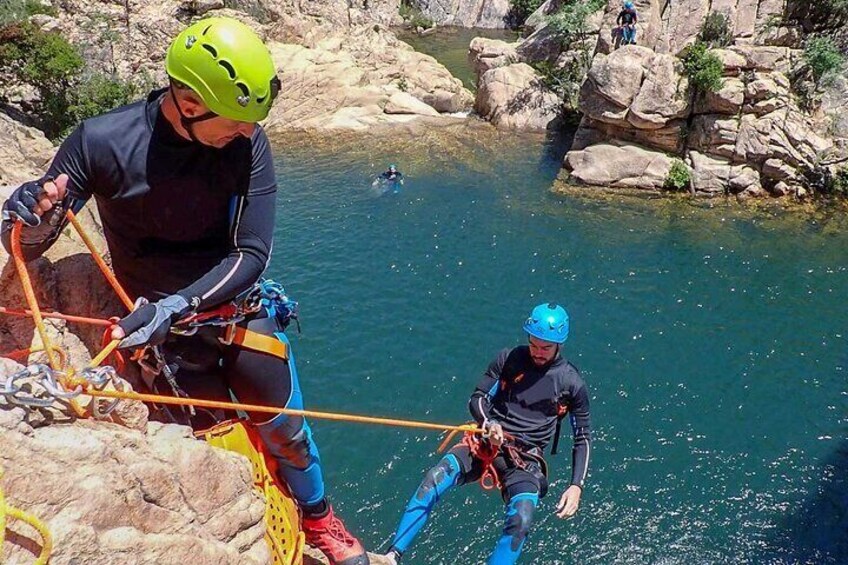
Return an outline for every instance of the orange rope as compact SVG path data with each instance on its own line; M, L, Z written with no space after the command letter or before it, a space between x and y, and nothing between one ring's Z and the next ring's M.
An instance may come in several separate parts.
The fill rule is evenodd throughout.
M13 226L11 237L12 254L24 293L35 323L51 368L57 371L61 371L65 368L59 364L52 352L56 349L49 340L31 280L29 276L23 256L20 240L23 222L19 219ZM75 400L71 399L68 404L78 417L83 417L85 413Z
M472 456L480 461L483 469L479 482L482 488L485 490L501 489L501 484L494 466L494 459L499 455L499 448L492 445L487 442L485 443L472 434L466 433L460 443L469 448Z
M200 407L217 409L234 410L305 417L328 420L385 425L443 431L455 431L473 434L482 433L481 429L468 425L457 426L397 419L384 418L347 414L293 409L241 403L178 397L150 394L144 394L130 391L94 390L84 390L83 394L94 397L126 399L157 404L163 404ZM66 379L69 388L87 384L86 380L78 378Z
M17 361L19 357L21 361L26 361L29 356L35 353L43 352L45 348L39 347L37 348L18 349L1 355L0 356L12 359ZM61 348L53 347L53 351L60 357L60 362L63 367L67 365L67 357L65 353Z
M12 254L15 264L26 299L44 348L47 355L50 366L55 370L59 371L64 368L59 366L57 360L53 354L53 349L49 340L37 300L33 288L32 282L29 276L23 256L20 239L23 222L18 219L13 226L11 237Z
M104 276L115 291L118 296L129 311L133 311L134 302L130 298L96 249L92 241L79 222L72 210L69 209L66 214L68 219L74 227L89 250L91 254Z
M57 312L41 312L42 318L52 319L56 319L85 324L104 326L110 326L114 323L109 320L64 314ZM33 317L32 310L25 310L11 309L4 307L0 307L0 314L3 314L22 317Z
M474 425L457 426L405 420L316 411L302 410L250 404L137 393L138 392L107 390L86 390L83 394L97 398L112 398L133 400L151 403L202 407L307 417L319 419L373 424L444 431L465 432L469 437L483 432ZM55 363L40 311L21 251L20 242L21 222L19 221L13 226L12 237L12 248L16 266L33 317L54 370L62 370ZM132 310L133 304L116 279L97 252L84 230L70 210L67 214L69 219L85 242L102 272L128 309ZM120 340L113 340L91 360L90 367L98 367L117 347ZM81 384L85 389L88 384L86 380L76 376L70 371L68 375L62 379L62 384L70 390ZM83 413L72 399L70 403L79 415Z

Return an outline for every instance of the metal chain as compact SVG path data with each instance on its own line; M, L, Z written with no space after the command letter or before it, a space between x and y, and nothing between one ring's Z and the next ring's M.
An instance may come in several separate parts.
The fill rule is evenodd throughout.
M26 407L51 407L56 401L67 402L85 393L83 386L79 385L72 390L66 390L61 383L66 374L43 364L32 364L19 371L8 376L4 379L0 378L0 395L4 396L9 403ZM94 390L102 391L111 383L115 390L122 392L126 391L124 381L120 379L113 367L109 366L84 369L80 374ZM100 419L106 418L117 406L121 399L110 400L93 397L91 405L94 417ZM30 392L36 384L41 390Z

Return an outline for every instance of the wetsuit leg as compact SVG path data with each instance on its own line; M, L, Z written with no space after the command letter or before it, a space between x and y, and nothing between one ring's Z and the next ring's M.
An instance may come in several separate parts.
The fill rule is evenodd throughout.
M324 511L324 483L319 453L308 424L305 419L299 416L278 415L269 420L267 414L251 413L250 417L257 425L257 430L268 448L270 455L276 459L281 477L290 487L294 496L304 509L317 506L316 512ZM240 402L272 405L303 410L303 398L299 385L294 356L290 347L288 360L268 354L232 346L227 348L224 365L230 387ZM289 346L288 340L273 318L261 317L249 321L247 326L249 330L272 336Z
M474 468L473 462L467 447L463 446L456 446L447 453L434 467L430 469L409 501L403 514L393 540L391 549L402 555L410 546L416 536L426 523L430 513L445 493L455 486L464 483L471 478Z
M505 504L505 519L503 531L488 561L488 565L510 565L516 563L520 555L531 526L534 512L539 502L540 484L538 476L534 473L518 469L509 469L501 475Z

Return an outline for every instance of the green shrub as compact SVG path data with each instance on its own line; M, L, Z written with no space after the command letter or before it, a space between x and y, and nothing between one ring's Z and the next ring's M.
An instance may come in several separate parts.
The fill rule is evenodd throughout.
M591 65L591 54L586 42L589 36L589 31L587 27L587 18L607 5L605 0L572 0L560 6L560 9L547 17L548 29L554 37L559 40L563 48L567 48L574 42L580 42L581 56L583 65L587 68Z
M714 54L709 52L706 44L700 40L685 48L681 54L684 70L689 80L690 86L698 92L716 91L720 89L722 85L723 65L720 59Z
M411 4L409 0L402 0L399 9L399 13L406 23L413 28L421 27L427 29L434 27L434 22L426 16L415 6Z
M733 39L732 31L730 28L728 16L723 13L719 12L710 12L707 16L702 25L698 38L701 41L705 43L710 47L723 47L729 45Z
M805 61L810 68L813 78L817 85L821 84L823 79L841 71L844 66L845 60L835 43L830 39L826 37L816 37L808 40L806 43L803 56Z
M409 87L408 82L406 76L402 76L398 78L396 82L399 89L403 92L407 92Z
M833 196L848 197L848 167L838 169L834 174L826 170L820 190L826 195Z
M71 127L86 119L100 114L106 111L131 102L139 91L133 84L109 76L96 74L88 77L72 87L67 96L68 108L68 122Z
M689 169L684 162L679 159L673 159L671 167L664 183L664 188L667 190L678 191L688 190L690 186L692 178L691 173Z
M529 16L539 8L542 4L544 0L509 0L510 8L506 18L509 25L513 29L522 27Z
M37 89L42 106L36 111L35 121L48 137L55 140L65 134L80 121L130 101L138 91L136 87L111 77L95 74L83 77L84 62L77 49L59 34L43 32L28 22L13 24L0 28L0 67L10 70L17 80L31 85Z
M52 16L56 16L58 12L50 5L45 5L37 0L0 0L0 26L6 25L10 23L21 22L33 15L40 14L44 14Z
M8 25L0 29L0 66L15 70L21 79L34 85L39 88L57 88L67 87L70 78L79 73L83 66L83 61L76 49L59 34L42 32L32 24L25 22Z

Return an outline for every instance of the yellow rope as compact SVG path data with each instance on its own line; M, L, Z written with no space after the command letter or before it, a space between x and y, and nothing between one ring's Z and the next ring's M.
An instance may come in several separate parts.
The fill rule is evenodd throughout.
M42 539L42 549L34 565L47 565L52 548L52 539L48 528L36 517L12 506L6 504L2 486L0 484L0 563L4 563L3 556L3 544L5 540L5 536L7 517L17 519L25 522L37 530ZM0 467L0 479L2 479L3 471Z

